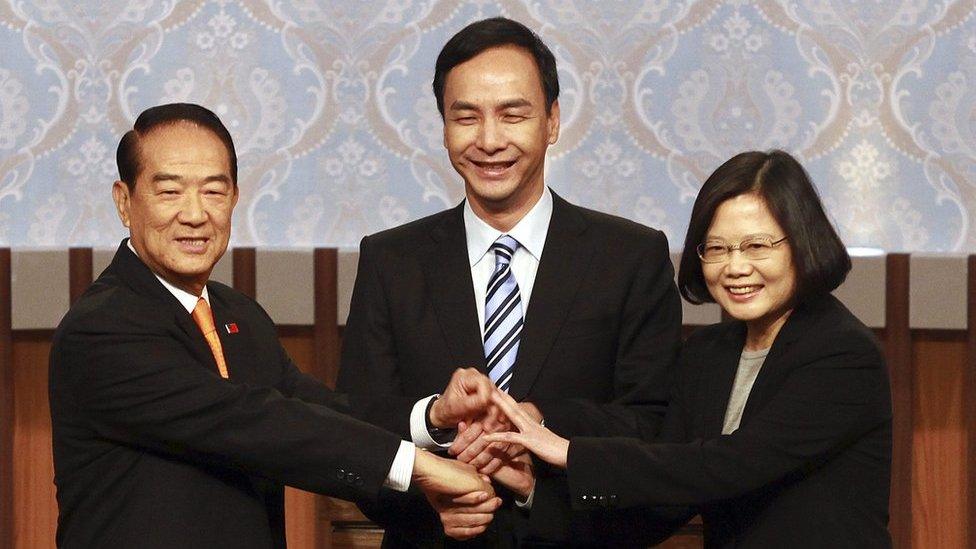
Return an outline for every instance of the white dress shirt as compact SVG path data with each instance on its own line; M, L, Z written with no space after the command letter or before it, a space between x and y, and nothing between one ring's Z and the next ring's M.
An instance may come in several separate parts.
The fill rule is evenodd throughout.
M390 470L383 485L397 491L405 492L409 488L415 456L416 448L414 444L401 440L400 445L392 463ZM200 297L203 297L209 306L210 304L208 291L205 285L200 296L196 296L173 285L155 273L153 273L160 282L180 303L191 315ZM138 254L129 240L127 244L130 249L138 258Z

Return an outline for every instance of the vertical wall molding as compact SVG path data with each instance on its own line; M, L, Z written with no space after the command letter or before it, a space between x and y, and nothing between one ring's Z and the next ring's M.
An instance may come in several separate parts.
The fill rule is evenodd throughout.
M69 303L74 304L79 297L84 293L91 284L93 280L93 250L90 248L69 248Z
M13 501L13 457L14 387L12 355L11 253L9 248L0 248L0 549L12 549L14 532Z
M313 266L314 280L314 299L315 375L329 386L334 388L338 372L339 360L338 303L338 251L334 248L316 248L314 252Z
M912 545L912 463L913 441L913 382L911 336L909 324L909 300L910 258L908 254L889 254L886 259L885 353L890 377L893 412L892 474L889 527L894 545L900 549L909 549Z
M967 263L967 335L965 379L965 386L963 390L963 400L965 419L965 427L967 434L967 466L968 488L966 516L968 516L967 532L969 548L976 549L976 255L969 255Z
M232 266L233 288L256 300L256 250L252 247L245 248L234 248L232 251Z
M340 351L338 324L338 251L334 248L315 248L313 258L314 294L314 355L313 374L331 388L335 387L338 372ZM316 500L316 511L317 519L315 536L317 547L332 547L332 524L330 520L331 505L328 498L320 495Z

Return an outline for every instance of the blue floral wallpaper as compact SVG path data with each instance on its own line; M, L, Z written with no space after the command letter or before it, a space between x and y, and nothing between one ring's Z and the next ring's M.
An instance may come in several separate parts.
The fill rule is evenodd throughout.
M541 33L559 60L563 132L549 156L547 182L567 199L666 230L673 248L679 248L697 188L712 169L739 150L781 147L798 154L811 172L847 244L895 251L976 252L976 54L976 3L971 0L801 0L779 1L559 0L446 2L431 0L163 0L92 1L4 0L0 4L0 247L113 246L124 233L110 200L116 142L143 108L166 101L193 101L215 109L233 133L239 152L242 196L235 217L233 244L265 246L355 246L362 236L458 204L464 190L441 145L441 124L430 89L435 57L447 38L471 21L499 13L521 21Z

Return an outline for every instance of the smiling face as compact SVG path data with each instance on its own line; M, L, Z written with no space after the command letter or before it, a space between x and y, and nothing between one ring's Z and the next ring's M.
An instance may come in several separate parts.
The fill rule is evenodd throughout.
M117 181L113 187L113 195L120 218L130 232L131 242L141 260L154 272L172 284L195 295L200 295L213 267L226 250L230 236L232 211L238 199L237 189L232 180L227 149L217 136L209 130L188 122L178 122L153 129L140 138L140 170L132 191L124 182Z
M796 274L791 255L789 240L785 240L770 250L769 258L748 261L738 250L732 252L728 261L717 263L702 263L703 275L710 294L726 313L736 319L747 322L747 346L756 349L766 348L770 345L792 310L796 284ZM731 245L752 236L765 235L775 241L787 235L772 215L761 197L753 192L736 196L721 203L716 210L706 234L705 240L721 240Z
M530 53L516 46L503 46L488 49L451 69L446 78L444 92L444 141L452 164L465 181L467 198L476 214L493 225L491 218L517 222L535 203L542 194L545 153L549 145L556 143L559 130L559 107L557 101L546 113L546 101L538 69Z

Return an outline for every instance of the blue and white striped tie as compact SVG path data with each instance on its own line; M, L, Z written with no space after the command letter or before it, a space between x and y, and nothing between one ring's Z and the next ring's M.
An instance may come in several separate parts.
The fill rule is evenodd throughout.
M507 235L502 235L490 246L495 254L495 269L487 288L485 311L484 347L489 377L500 389L507 392L511 382L523 324L523 313L519 288L509 265L519 245L518 241Z

